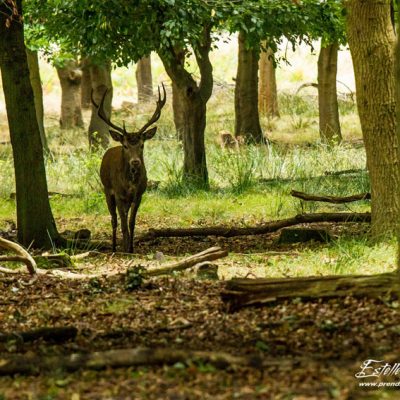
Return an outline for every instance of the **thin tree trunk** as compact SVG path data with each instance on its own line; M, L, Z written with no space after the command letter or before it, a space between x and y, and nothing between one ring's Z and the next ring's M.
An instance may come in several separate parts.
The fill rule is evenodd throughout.
M174 123L178 140L183 140L184 122L184 114L183 101L181 97L180 98L180 93L178 89L176 84L172 81L172 95L173 115Z
M239 42L238 67L236 79L235 94L235 136L243 136L247 142L253 142L258 143L263 142L263 136L259 120L258 105L258 55L256 51L246 48L245 37L245 33L239 32Z
M152 77L151 60L150 54L148 57L142 57L137 64L136 73L136 77L138 93L138 103L147 102L152 99L153 95Z
M18 238L19 242L26 246L45 247L50 248L59 237L54 221L49 203L42 144L36 115L33 91L30 81L27 57L24 42L23 23L13 18L9 27L7 29L6 22L11 10L4 3L0 3L0 66L12 147L15 168ZM22 16L22 0L17 0L18 13Z
M273 53L272 49L268 48L267 51L262 51L260 55L259 66L259 82L258 105L259 113L271 117L280 117L278 105L278 100L276 78L276 69L272 60Z
M91 96L92 84L91 80L89 64L89 60L84 58L81 64L82 77L81 82L81 105L82 109L89 109L91 105Z
M336 81L337 73L337 64L338 50L339 46L337 42L324 46L322 42L318 61L318 89L319 111L319 123L321 140L326 143L332 144L341 142L342 139L339 116Z
M108 62L101 66L97 65L90 65L90 73L92 85L93 95L95 102L99 104L106 90L108 90L104 105L104 111L108 117L111 115L113 91L111 75L111 64ZM109 128L107 124L98 117L96 108L92 104L92 111L88 134L89 138L89 144L91 148L95 149L100 146L104 149L108 147L109 141Z
M399 226L400 208L400 198L398 191L400 184L400 175L399 140L396 133L396 108L394 70L394 45L395 37L390 17L390 0L350 0L346 2L347 8L347 35L354 66L357 97L357 103L367 156L367 165L370 177L372 202L371 207L373 235L380 236L397 231Z
M77 66L75 62L70 62L61 67L56 67L60 82L62 91L61 108L60 127L63 129L69 129L77 127L83 127L83 120L81 106L81 95L80 88L82 76L82 72Z
M400 40L397 40L395 48L395 84L396 106L396 125L397 141L400 142ZM397 232L397 241L398 245L397 256L397 272L400 273L400 226ZM391 21L393 26L395 22L394 19L394 12L393 1L391 1ZM397 18L397 32L400 32L400 20ZM400 197L400 187L398 186L397 188L399 192L396 196ZM400 154L398 154L399 160L400 158ZM397 151L400 152L400 147Z
M206 157L204 136L206 124L206 105L212 93L213 84L212 65L209 58L209 53L211 48L210 27L204 27L202 43L196 47L195 55L201 78L199 84L195 81L190 73L185 70L185 56L183 52L176 49L171 49L169 54L160 53L164 66L175 87L182 105L182 110L183 132L182 130L184 153L183 179L186 184L193 184L199 187L208 188L208 175Z
M37 119L42 144L45 154L49 152L46 136L45 137L44 118L43 93L39 66L38 55L37 51L33 51L29 49L26 49L27 54L27 58L30 76L31 85L33 90L34 96L35 107Z

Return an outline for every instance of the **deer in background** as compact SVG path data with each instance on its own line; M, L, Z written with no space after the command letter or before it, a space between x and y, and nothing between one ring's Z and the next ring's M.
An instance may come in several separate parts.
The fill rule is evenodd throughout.
M107 150L103 157L100 170L100 176L112 222L112 247L114 252L116 251L117 209L120 217L123 240L123 251L132 253L136 216L144 192L147 186L147 176L143 156L144 142L154 137L157 127L150 128L160 117L162 109L166 102L166 92L162 83L163 97L159 86L155 113L140 130L135 132L127 132L124 121L122 128L112 123L104 111L104 102L107 92L105 92L99 105L95 103L92 94L92 103L96 107L98 115L110 128L109 132L113 140L118 141L122 145ZM127 219L130 211L129 224Z

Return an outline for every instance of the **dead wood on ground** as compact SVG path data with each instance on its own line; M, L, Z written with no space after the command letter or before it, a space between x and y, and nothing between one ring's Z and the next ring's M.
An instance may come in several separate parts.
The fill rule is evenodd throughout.
M141 366L168 365L172 365L179 362L183 363L198 362L211 364L220 369L238 366L243 366L256 368L260 368L270 366L281 366L285 364L291 365L300 360L285 359L283 360L262 358L256 355L240 356L236 356L223 352L196 351L168 348L152 348L140 347L132 348L111 350L86 354L72 354L65 356L57 356L43 357L24 355L17 355L5 357L1 359L0 368L0 376L6 375L23 374L29 375L49 372L62 369L70 372L82 369L100 370L106 368L125 368Z
M50 342L57 343L64 342L68 340L73 339L77 336L78 329L72 326L68 326L66 327L45 327L23 332L4 333L0 333L0 342L19 341L24 343L34 341L39 339Z
M16 253L16 255L8 256L0 256L0 261L14 261L21 262L25 264L29 272L33 277L36 273L37 268L35 260L32 257L23 247L16 243L0 237L0 248Z
M233 279L227 282L225 288L221 294L221 298L230 312L246 306L264 304L282 300L298 298L309 299L314 299L338 297L351 296L361 296L378 297L389 294L398 296L400 293L400 276L397 272L374 275L357 275L313 277L266 279Z
M144 277L151 277L169 274L173 272L182 271L189 268L208 261L213 261L227 256L229 251L223 250L219 247L213 247L206 250L196 254L177 262L166 265L160 268L149 270L144 273Z
M208 236L233 237L237 236L266 234L275 232L282 228L299 224L306 223L333 222L371 222L371 217L370 213L317 213L313 214L299 214L294 217L282 220L274 221L257 226L249 227L239 227L217 226L189 228L180 228L150 229L149 232L139 237L137 241L150 240L161 237L185 237Z
M362 200L371 200L371 193L364 193L347 196L343 197L337 196L313 195L306 193L298 191L292 190L291 192L291 196L307 201L315 201L333 203L338 204L352 202Z

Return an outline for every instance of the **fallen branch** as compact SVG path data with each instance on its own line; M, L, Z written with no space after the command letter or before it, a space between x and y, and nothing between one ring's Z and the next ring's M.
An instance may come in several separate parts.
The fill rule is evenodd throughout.
M36 268L37 268L35 260L32 257L23 247L16 243L0 237L0 248L7 250L12 251L16 253L16 255L10 256L0 256L0 261L16 261L21 262L25 264L29 272L33 277L36 273Z
M297 96L302 89L309 87L318 88L318 83L308 82L310 83L305 83L300 86L297 90L295 94Z
M358 275L336 276L313 277L266 279L233 279L227 282L225 289L221 294L222 299L229 311L233 311L243 307L258 304L263 304L283 300L296 298L311 299L327 298L349 296L362 296L379 297L388 293L400 295L400 281L398 272L374 275Z
M310 176L306 177L290 178L284 178L280 177L272 178L259 178L259 182L267 184L274 183L290 183L299 182L318 181L327 179L331 177L332 178L343 175L351 175L345 178L356 178L360 174L368 174L368 171L365 169L347 169L349 170L333 171L324 171L324 175Z
M335 196L327 196L313 195L298 191L292 190L291 193L292 196L306 201L315 201L333 203L338 204L352 202L362 200L371 200L371 193L363 193L350 196L343 197Z
M113 368L162 365L172 365L179 362L183 363L198 362L211 364L221 369L230 367L243 366L257 368L287 364L300 361L288 359L282 360L261 358L257 355L237 356L222 352L195 351L166 348L154 348L139 347L98 352L86 354L72 354L65 356L42 357L36 356L18 355L2 358L0 364L0 375L29 374L35 374L48 372L61 369L72 372L81 369L99 370L106 368Z
M40 339L46 341L57 343L64 342L68 340L73 339L76 337L78 330L74 327L46 327L28 331L22 332L18 332L7 334L0 333L0 342L7 342L11 340L15 340L23 342L29 342L34 341Z
M351 174L368 173L368 170L364 169L346 169L348 170L332 171L325 171L324 174L326 176L337 176Z
M223 250L219 247L213 247L201 252L196 254L177 262L166 265L160 268L149 270L144 273L144 277L151 277L158 276L184 270L206 261L211 261L216 260L220 258L226 257L229 251Z
M274 221L262 225L251 227L235 227L219 226L188 228L180 228L152 229L147 233L139 237L137 241L150 240L161 237L185 237L208 236L214 236L229 237L249 235L258 235L271 233L277 231L282 228L304 223L329 222L371 222L371 217L370 213L316 213L314 214L299 214L294 217L282 220Z

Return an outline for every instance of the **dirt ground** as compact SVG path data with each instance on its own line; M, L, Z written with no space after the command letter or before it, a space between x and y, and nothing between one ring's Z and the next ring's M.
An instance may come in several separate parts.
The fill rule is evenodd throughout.
M24 286L11 276L0 276L0 333L13 334L43 327L75 327L78 331L76 338L60 343L42 341L24 342L17 336L5 341L0 337L0 370L4 360L16 355L35 356L44 359L50 356L60 357L74 353L85 354L107 350L143 347L159 349L218 352L266 361L267 367L217 366L210 362L191 360L164 365L69 372L57 368L32 376L17 375L0 377L0 399L180 399L371 399L400 398L400 394L395 390L360 387L356 374L365 360L370 359L400 362L400 315L398 301L393 299L344 298L314 301L293 300L276 303L267 306L245 308L229 314L220 297L225 282L195 279L185 276L165 277L147 280L138 290L128 291L124 272L126 268L126 258L104 256L100 270L122 273L91 280L64 280L42 275L34 285ZM233 251L240 251L244 245L249 250L249 241L238 239L157 239L157 249L179 255L191 249L191 254L216 244ZM271 235L247 239L253 242L253 251L273 243ZM145 254L155 245L154 241L138 246L138 254ZM371 378L371 382L385 381L387 377Z

